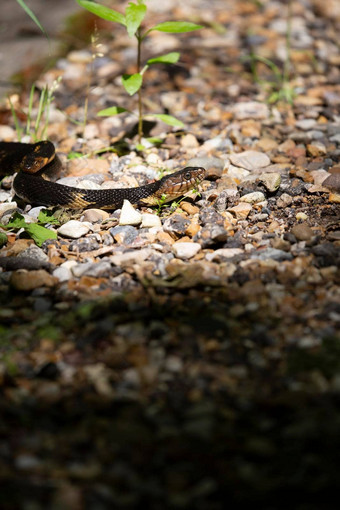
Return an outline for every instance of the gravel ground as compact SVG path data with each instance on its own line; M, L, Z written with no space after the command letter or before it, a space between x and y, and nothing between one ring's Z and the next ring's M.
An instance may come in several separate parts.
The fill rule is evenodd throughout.
M97 117L98 110L114 105L132 109L136 103L123 92L118 75L134 71L133 42L118 28L112 40L99 36L101 56L93 59L93 49L74 50L39 78L38 85L51 84L62 75L51 110L48 136L55 144L64 165L61 183L87 188L128 187L144 184L187 165L204 166L209 172L197 191L176 204L134 208L126 202L121 210L53 211L58 223L47 225L54 237L37 246L29 236L30 228L8 230L13 212L20 212L28 225L37 221L41 205L28 206L11 197L11 176L1 181L0 204L3 246L0 251L1 358L0 367L1 408L0 472L4 508L101 509L118 508L223 509L255 504L264 510L336 508L331 498L339 483L340 307L338 277L339 258L340 82L337 36L340 20L336 2L330 9L321 2L293 3L292 36L292 104L267 102L272 77L268 67L259 65L257 82L245 57L252 51L282 65L286 30L282 4L275 2L256 3L229 1L179 3L170 1L160 7L152 3L152 24L172 17L203 23L206 29L179 37L155 32L146 45L144 58L180 49L182 55L179 65L151 69L145 85L147 111L173 114L186 125L182 130L150 122L150 136L161 138L162 144L138 150L134 116L128 113L112 118ZM0 139L15 140L17 135L11 123L0 126ZM89 99L87 124L83 126L85 97ZM25 112L27 97L23 96L16 106ZM84 157L68 159L69 152L76 152Z

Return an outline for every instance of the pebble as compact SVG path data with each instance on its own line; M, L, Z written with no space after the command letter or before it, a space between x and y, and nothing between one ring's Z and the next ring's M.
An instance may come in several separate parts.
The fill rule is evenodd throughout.
M243 168L239 168L239 167L233 165L229 165L228 170L228 177L230 177L235 180L239 182L242 182L246 177L250 175L250 172L247 170Z
M58 228L58 233L63 236L68 238L77 239L87 234L90 230L90 224L76 220L71 220L69 221Z
M340 193L330 193L328 199L330 202L339 204L340 202Z
M190 149L191 148L196 148L200 145L199 144L196 138L193 134L189 133L182 137L180 143L182 147Z
M119 224L123 226L124 225L139 225L142 221L142 214L133 207L131 203L127 200L124 200L119 220Z
M230 155L230 160L234 166L240 167L250 171L260 168L268 166L270 164L270 160L268 156L264 153L256 151L251 150L247 150L240 153Z
M222 258L232 258L238 255L242 255L244 252L244 250L240 248L221 248L216 250L212 253L207 253L205 258L209 261L219 260Z
M101 260L103 261L93 263L91 262L79 264L72 266L71 270L74 276L79 277L83 276L83 275L95 277L108 276L110 275L111 268L111 264L109 261L105 261Z
M10 282L11 286L17 290L24 291L29 291L38 288L46 286L47 287L52 287L56 284L56 279L43 269L28 271L23 269L13 272L10 278Z
M230 208L228 208L228 211L235 215L237 219L238 219L242 220L247 218L252 208L252 206L248 203L244 202Z
M250 258L254 259L263 260L272 259L276 261L292 260L293 256L292 254L282 250L274 248L268 248L266 249L261 251L261 250L254 252L250 255Z
M244 202L252 204L259 202L261 202L265 200L265 195L261 192L252 192L244 195L240 198L240 202Z
M293 201L292 197L288 194L287 193L283 193L278 199L276 203L277 207L280 208L284 208L291 205Z
M162 226L161 220L159 216L155 214L147 213L143 213L142 216L142 220L141 227L144 228L150 228L157 227L161 228Z
M201 246L199 243L195 242L185 242L177 241L172 245L172 249L177 258L184 259L189 259L193 257L201 250Z
M132 243L136 238L138 234L138 232L136 228L132 226L117 226L110 229L110 233L111 235L117 243L122 244L128 245Z
M100 222L110 217L109 213L103 210L99 209L87 209L84 213L83 217L84 221L90 222L91 223L95 223Z
M296 127L305 131L307 131L313 128L316 124L316 120L314 119L310 119L306 118L308 119L303 119L296 121L295 126Z
M243 102L235 104L232 109L232 112L237 120L251 119L256 120L263 120L268 118L270 113L268 106L264 103L257 102L253 101L249 101L247 102Z
M151 256L155 252L149 248L138 249L124 252L124 253L112 255L110 258L111 261L114 265L122 267L126 267L133 264L139 264Z
M0 190L0 204L1 202L5 202L9 200L10 200L11 196L11 193L6 191Z
M216 169L223 170L224 166L225 166L225 162L223 159L216 157L194 157L196 158L192 158L187 162L187 166L200 166L207 169L215 168Z
M307 223L299 223L301 224L297 224L291 229L291 233L295 236L297 240L302 241L306 241L310 240L313 235L314 235L312 230Z
M273 192L277 191L280 186L281 182L281 176L279 173L273 172L271 173L264 173L260 174L259 179L260 181L265 187L268 191L273 193Z
M340 173L334 173L330 175L326 178L326 179L322 181L322 186L327 188L331 190L336 192L340 192Z
M6 213L9 211L11 211L17 209L17 203L13 201L14 202L5 203L1 203L0 206L0 218Z
M296 215L296 219L299 220L303 220L303 221L308 219L308 215L306 213L302 212L298 212Z
M190 224L190 220L187 218L183 216L178 214L175 214L170 217L165 219L163 226L164 232L177 235L178 236L183 235L186 233L186 229L188 228Z

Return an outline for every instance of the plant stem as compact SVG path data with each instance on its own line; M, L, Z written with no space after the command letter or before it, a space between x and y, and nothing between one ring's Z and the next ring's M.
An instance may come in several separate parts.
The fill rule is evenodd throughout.
M291 66L291 42L292 20L292 0L289 0L288 3L287 21L286 42L286 57L284 62L283 75L283 85L286 85L288 83Z
M141 143L143 132L143 125L142 104L142 93L141 88L143 87L140 87L138 91L138 140L140 145ZM137 73L140 73L141 63L141 45L142 39L140 29L138 29L136 36L138 45L137 48Z

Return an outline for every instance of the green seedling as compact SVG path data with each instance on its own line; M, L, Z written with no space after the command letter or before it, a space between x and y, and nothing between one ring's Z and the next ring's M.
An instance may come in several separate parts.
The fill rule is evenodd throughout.
M157 31L171 33L181 33L193 31L203 28L201 25L185 21L174 21L164 22L151 27L143 31L141 25L147 12L147 6L143 0L137 0L136 3L130 2L125 10L125 15L119 12L102 5L86 0L76 0L79 5L96 15L108 21L119 23L125 27L129 36L135 38L137 43L136 68L136 73L132 74L123 74L122 79L122 84L127 93L131 96L138 94L138 140L140 148L142 148L141 142L143 134L143 119L149 118L161 120L168 125L178 127L183 127L183 123L171 115L163 114L151 114L143 115L142 88L144 75L148 68L152 65L160 63L167 64L175 64L179 59L181 53L173 52L155 57L150 59L142 66L142 44L146 37L153 31ZM111 116L126 112L134 113L120 106L113 106L102 110L97 114L100 116Z
M47 135L47 130L49 122L50 106L54 99L54 93L58 87L62 77L60 77L53 81L52 86L45 85L40 93L38 107L36 115L34 120L33 107L34 97L36 90L36 86L33 84L30 91L29 101L27 111L27 116L26 125L24 128L21 124L10 96L8 98L17 134L18 140L21 141L23 134L30 136L31 140L35 142L46 139Z
M14 213L9 222L5 225L0 223L0 227L6 230L13 231L17 231L23 228L27 234L31 237L38 246L42 246L43 242L49 239L57 239L57 235L54 231L47 228L43 225L50 224L59 225L58 220L47 210L42 210L39 214L37 223L27 223L22 215L17 212Z
M156 212L159 216L165 208L168 207L168 197L166 194L162 194L161 198L157 201L157 208ZM187 198L185 194L183 197L176 201L172 201L170 206L169 209L169 214L170 214L178 208L181 202ZM195 195L195 197L200 197L201 195L197 188L191 189L191 193Z
M296 95L294 89L290 83L291 63L291 43L292 21L292 0L288 0L287 7L287 28L285 38L286 57L283 64L283 68L281 69L273 62L269 59L251 52L250 57L250 63L253 76L255 81L265 87L269 91L268 102L271 103L282 101L292 104L295 96ZM256 62L260 62L266 65L273 73L274 77L274 81L268 81L260 79L257 71Z

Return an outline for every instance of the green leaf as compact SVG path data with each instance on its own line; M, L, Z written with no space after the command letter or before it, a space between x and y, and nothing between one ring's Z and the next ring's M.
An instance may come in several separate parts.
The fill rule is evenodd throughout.
M6 225L0 224L1 227L7 229L7 230L25 228L26 224L24 217L20 214L16 212L15 212L8 223Z
M175 63L179 60L180 54L179 52L170 52L170 53L153 58L149 59L147 62L148 65L155 63Z
M142 3L136 4L130 2L127 7L125 11L126 25L129 37L133 37L135 34L145 16L147 9L146 5Z
M25 229L25 230L32 238L38 246L40 246L48 239L57 239L57 233L42 226L35 223L29 223L31 224L26 224Z
M28 15L34 22L39 28L46 37L48 38L48 36L45 30L41 24L40 23L38 19L28 6L25 4L24 0L17 0L17 2L24 10Z
M125 73L122 77L122 83L125 89L128 93L128 94L132 96L133 95L139 90L142 85L143 78L141 74L138 73L130 75Z
M164 114L151 114L147 116L150 117L156 118L160 120L166 124L171 126L178 127L184 127L184 125L181 121L170 115Z
M130 111L122 107L114 106L102 110L97 113L98 116L113 116L124 112L128 112Z
M94 14L108 21L116 22L126 26L126 21L125 16L117 11L91 1L85 0L76 0L79 5Z
M78 152L71 152L67 155L67 159L71 160L74 159L80 158L84 156L82 153Z
M42 209L39 213L38 218L38 222L42 224L50 224L59 225L60 223L53 215L52 211L46 209Z
M0 247L1 247L7 244L7 235L5 233L1 232L0 233Z
M180 33L194 31L205 27L201 26L203 25L199 25L192 23L184 21L170 21L168 22L164 22L156 25L149 30L149 32L153 30L162 31L160 32L176 33Z

